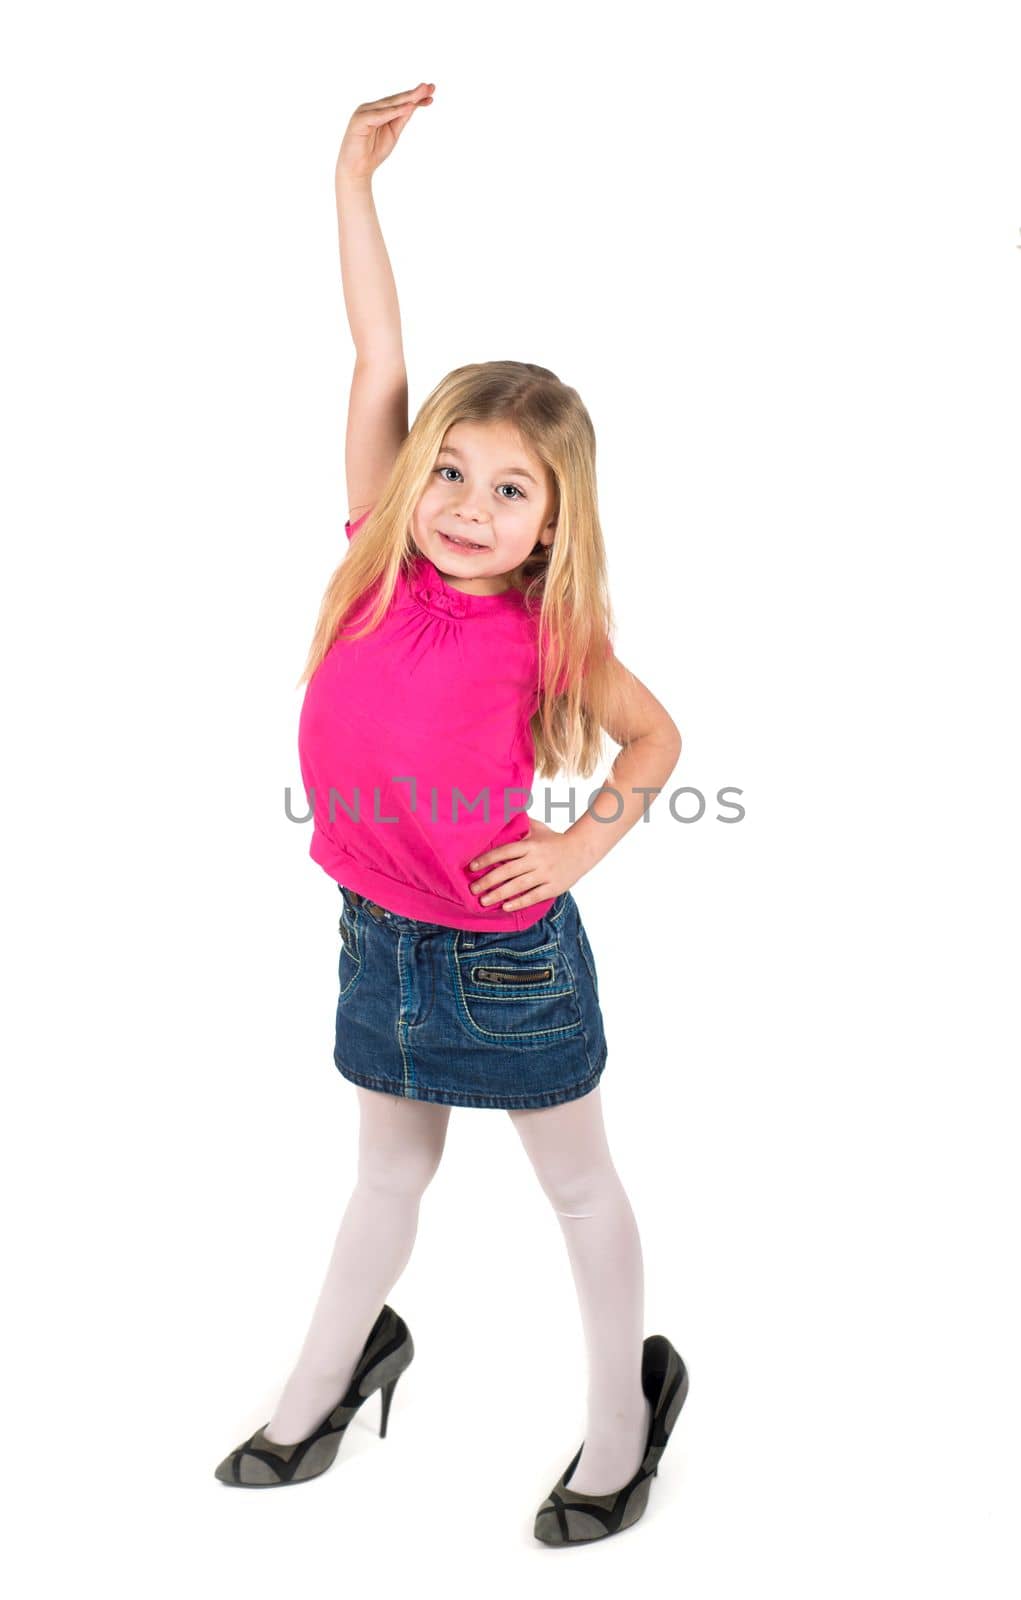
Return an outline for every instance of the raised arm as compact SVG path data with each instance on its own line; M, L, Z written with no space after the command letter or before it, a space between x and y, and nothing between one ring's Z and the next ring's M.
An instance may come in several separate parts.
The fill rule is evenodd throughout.
M402 129L419 105L431 103L434 85L422 83L414 89L359 106L351 118L337 158L335 182L342 281L346 311L356 351L349 402L345 454L349 517L354 522L374 504L389 476L397 453L408 432L408 388L397 291L372 192L372 177L377 167L393 152Z

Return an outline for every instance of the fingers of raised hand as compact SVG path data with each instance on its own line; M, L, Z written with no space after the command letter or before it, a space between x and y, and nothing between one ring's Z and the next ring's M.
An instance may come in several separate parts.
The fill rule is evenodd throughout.
M357 107L356 114L374 124L390 120L392 115L406 108L409 115L419 103L430 103L433 97L431 92L436 85L423 83L414 88L371 102L363 103Z

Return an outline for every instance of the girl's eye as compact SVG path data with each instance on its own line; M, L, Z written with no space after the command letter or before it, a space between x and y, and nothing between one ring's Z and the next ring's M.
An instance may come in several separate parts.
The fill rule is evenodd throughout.
M499 486L514 489L514 496L511 498L525 498L524 493L515 485L510 483ZM460 476L459 470L450 466L441 466L433 470L438 474L442 474L449 471L455 473ZM505 496L500 496L503 498L509 498ZM452 480L444 479L448 482Z

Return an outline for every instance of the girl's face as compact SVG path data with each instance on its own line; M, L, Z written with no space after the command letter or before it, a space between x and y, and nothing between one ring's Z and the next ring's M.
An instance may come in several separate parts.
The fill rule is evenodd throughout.
M507 577L527 559L538 542L548 546L554 537L553 488L547 469L526 446L514 425L502 422L459 422L451 426L445 435L427 486L413 513L412 530L416 546L454 586L468 592L491 595L510 587ZM466 543L454 543L448 534Z

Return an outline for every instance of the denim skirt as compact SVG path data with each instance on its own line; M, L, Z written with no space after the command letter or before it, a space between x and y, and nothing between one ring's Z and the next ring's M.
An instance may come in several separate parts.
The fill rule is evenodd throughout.
M579 1097L595 1088L607 1055L594 957L571 891L561 892L541 919L521 932L464 930L400 916L338 883L342 901L334 1059L337 1070L353 1083L397 1096L456 1106L513 1109L546 1107Z

